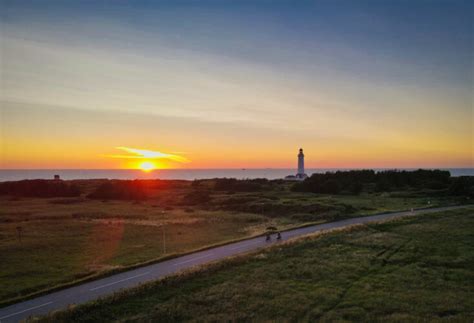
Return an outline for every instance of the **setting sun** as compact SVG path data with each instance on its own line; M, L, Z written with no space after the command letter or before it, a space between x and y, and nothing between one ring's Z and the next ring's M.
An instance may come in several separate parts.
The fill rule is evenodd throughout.
M140 163L139 166L140 169L146 172L148 172L157 168L155 164L151 162L147 161Z

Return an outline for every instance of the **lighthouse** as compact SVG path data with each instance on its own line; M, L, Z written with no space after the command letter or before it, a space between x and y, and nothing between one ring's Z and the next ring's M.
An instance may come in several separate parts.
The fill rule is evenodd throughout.
M304 167L304 156L303 149L301 148L299 149L298 160L298 164L297 175L303 175L305 174Z
M307 178L308 177L305 172L304 165L304 155L303 150L301 147L297 156L298 157L297 174L295 175L289 175L285 177L285 180L294 181L301 181Z

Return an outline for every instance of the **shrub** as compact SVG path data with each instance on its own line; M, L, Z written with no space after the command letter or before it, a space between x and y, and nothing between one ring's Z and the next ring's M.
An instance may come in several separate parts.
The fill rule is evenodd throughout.
M146 199L147 195L145 189L140 181L107 181L99 186L96 190L87 196L88 198L105 200L109 199L116 200L133 200L137 201Z
M11 195L17 197L38 197L42 198L61 197L75 197L80 196L81 192L78 186L63 181L53 180L21 180L23 181L5 182L0 183L0 195Z
M187 205L195 205L208 203L211 199L209 192L208 192L204 190L195 190L185 195L182 200L182 204Z
M268 181L267 179L238 180L234 178L223 178L221 179L215 179L214 189L218 191L222 191L245 192L254 192L261 191L267 187Z
M453 178L448 190L448 194L456 196L463 196L474 197L474 177L470 176L462 176L457 178Z

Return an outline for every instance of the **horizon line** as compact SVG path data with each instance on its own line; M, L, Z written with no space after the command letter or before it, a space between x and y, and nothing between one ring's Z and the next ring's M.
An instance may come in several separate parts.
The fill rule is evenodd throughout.
M362 170L365 169L474 169L474 166L467 167L465 166L438 166L434 167L426 166L421 167L419 166L412 167L306 167L305 170L318 169L349 169L353 170L358 169ZM105 171L103 170L112 171L142 171L141 169L135 168L0 168L0 171L31 171L38 170L36 171L71 170L90 170ZM159 168L151 170L150 172L158 171L175 170L184 170L182 171L191 170L282 170L295 169L295 167L289 167L285 168L279 167L265 167L261 168L243 167L236 168L165 168L159 169Z

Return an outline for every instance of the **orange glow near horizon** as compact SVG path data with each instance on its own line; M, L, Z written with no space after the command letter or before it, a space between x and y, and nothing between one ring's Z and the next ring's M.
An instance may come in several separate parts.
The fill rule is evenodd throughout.
M298 147L285 147L280 150L273 150L269 148L263 151L250 146L244 147L221 147L219 153L208 147L201 146L199 151L188 150L193 162L181 163L164 158L155 159L141 156L134 158L111 158L103 153L108 147L77 147L73 150L67 150L66 144L58 143L53 147L32 142L23 145L21 150L15 148L19 146L5 146L3 158L0 162L0 168L7 169L134 169L144 170L152 168L148 163L141 167L142 162L152 163L154 169L205 169L214 168L218 169L241 168L296 168L296 157ZM454 168L473 167L470 152L465 152L460 149L447 150L449 154L445 152L421 151L405 149L393 150L370 146L347 150L344 146L329 147L321 143L317 145L303 145L305 156L306 168ZM63 151L69 151L66 156Z
M119 168L125 168L140 169L145 172L149 172L155 169L161 169L174 168L176 165L190 162L190 160L182 156L176 154L164 153L159 151L155 151L146 149L140 149L125 147L115 147L128 153L129 154L123 155L105 155L105 157L115 159L119 159L123 160L122 167ZM137 164L136 160L139 160Z
M415 136L410 132L408 137L400 136L380 136L365 140L341 138L334 138L330 140L310 141L304 138L294 138L281 137L277 146L271 138L259 137L260 132L254 133L243 132L238 138L233 134L219 136L217 132L203 135L192 133L192 139L188 133L177 130L170 135L162 135L160 139L152 140L152 131L144 127L140 130L147 135L140 136L130 129L111 129L117 135L98 140L100 133L84 132L84 138L78 139L71 146L72 139L67 136L51 137L50 131L42 132L27 123L38 118L23 119L29 112L17 117L24 124L29 125L20 129L11 127L12 122L6 122L5 136L0 139L0 169L142 169L141 162L153 162L155 169L166 169L295 168L297 151L300 146L304 149L306 168L466 168L474 167L473 160L472 139L465 136L450 134L427 136ZM50 121L47 125L58 125L58 134L64 126L71 131L75 126L65 121L63 123ZM50 118L56 114L47 114ZM118 146L117 141L124 145Z
M376 5L349 5L343 20L335 6L293 2L289 11L273 7L269 0L257 8L248 5L220 6L216 0L204 5L151 5L134 5L132 10L116 1L100 2L78 8L66 1L42 11L31 1L8 1L9 18L0 23L2 28L0 100L0 169L127 169L154 175L148 162L156 169L233 169L296 168L298 149L304 148L305 168L474 168L474 130L472 60L472 28L465 28L472 20L471 5L427 5L421 0L419 7L424 14L405 17L405 5L385 6L385 1L378 1ZM422 43L416 29L423 25ZM386 40L395 37L397 46ZM371 19L359 19L362 12ZM404 18L404 24L394 23Z

